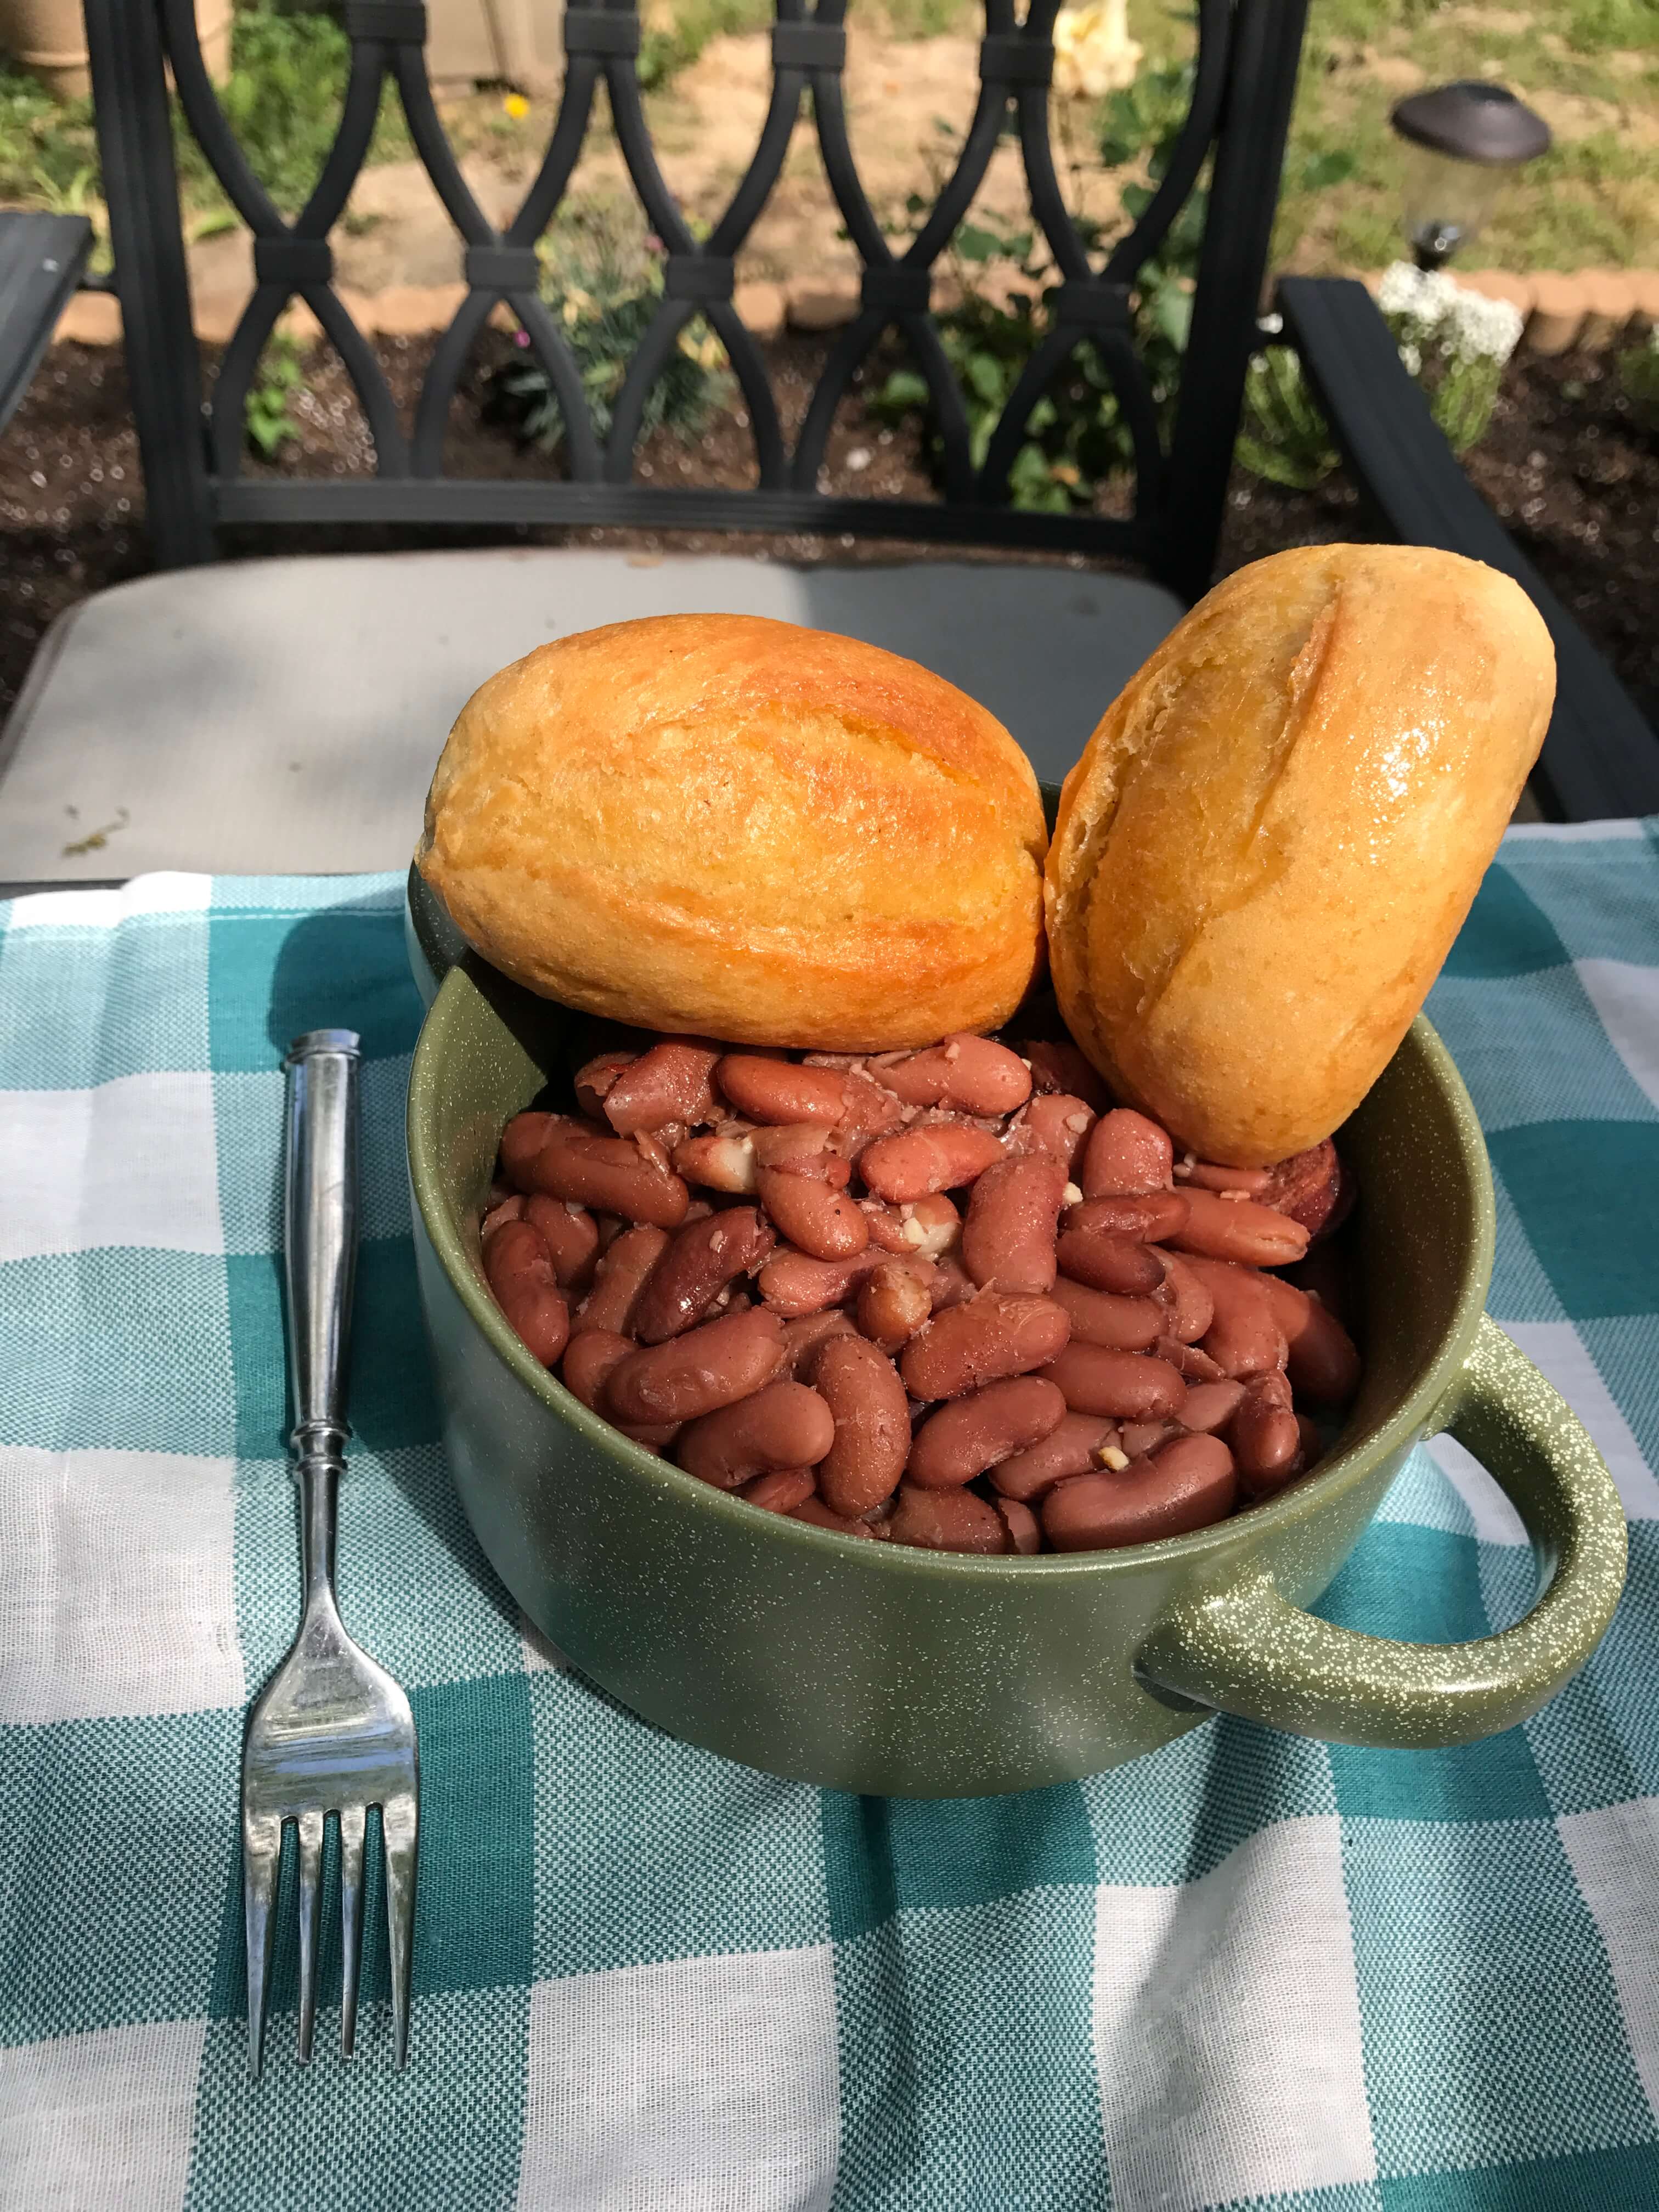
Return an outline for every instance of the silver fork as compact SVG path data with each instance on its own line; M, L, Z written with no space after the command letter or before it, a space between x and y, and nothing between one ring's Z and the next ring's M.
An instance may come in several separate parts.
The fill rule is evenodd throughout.
M396 2065L406 2063L417 1830L418 1760L412 1709L400 1687L344 1632L333 1590L337 1492L346 1441L345 1373L358 1233L359 1037L349 1030L316 1030L295 1039L285 1058L284 1290L295 1425L290 1437L301 1493L304 1611L294 1645L250 1711L241 1771L250 2072L260 2074L283 1827L291 1818L298 1829L300 1911L299 2059L308 2061L313 2039L323 1835L330 1812L338 1815L343 1954L340 2039L348 2057L354 2050L361 1943L363 1857L368 1808L381 1808Z

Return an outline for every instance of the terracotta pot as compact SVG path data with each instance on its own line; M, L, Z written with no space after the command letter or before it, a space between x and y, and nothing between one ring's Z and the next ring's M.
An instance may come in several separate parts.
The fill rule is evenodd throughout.
M80 0L0 0L0 50L9 53L16 64L40 79L55 98L65 101L90 96L91 82ZM229 73L233 0L195 0L198 32L210 76L221 82Z

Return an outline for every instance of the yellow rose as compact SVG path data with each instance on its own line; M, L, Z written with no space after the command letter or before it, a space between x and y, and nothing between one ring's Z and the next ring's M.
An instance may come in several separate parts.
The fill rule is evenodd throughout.
M1093 4L1061 9L1056 19L1054 32L1054 58L1053 88L1062 98L1097 99L1133 82L1144 49L1128 36L1126 0L1093 0Z

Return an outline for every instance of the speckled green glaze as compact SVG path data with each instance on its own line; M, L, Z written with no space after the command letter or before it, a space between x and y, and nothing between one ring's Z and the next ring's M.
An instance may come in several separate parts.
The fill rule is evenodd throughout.
M1625 1571L1624 1521L1613 1483L1581 1426L1529 1362L1484 1316L1494 1221L1486 1150L1466 1091L1433 1030L1420 1019L1341 1138L1360 1177L1366 1376L1338 1448L1315 1474L1267 1505L1191 1536L1115 1553L1004 1560L937 1554L848 1539L757 1511L641 1451L583 1407L518 1344L483 1285L476 1225L501 1127L559 1066L566 1016L458 951L446 917L411 898L411 959L432 1003L410 1076L408 1130L417 1264L451 1469L482 1547L524 1611L594 1680L662 1729L752 1765L828 1787L945 1797L1018 1790L1095 1772L1154 1748L1220 1709L1326 1739L1378 1747L1461 1743L1503 1729L1534 1712L1588 1657L1612 1617ZM1389 1643L1332 1626L1305 1613L1350 1553L1413 1443L1447 1427L1491 1467L1526 1521L1549 1581L1533 1613L1500 1635L1452 1647Z

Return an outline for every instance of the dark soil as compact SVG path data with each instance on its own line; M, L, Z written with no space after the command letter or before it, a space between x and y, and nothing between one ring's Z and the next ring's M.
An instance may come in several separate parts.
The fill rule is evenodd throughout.
M1659 723L1659 441L1633 422L1608 356L1570 356L1556 361L1523 356L1511 368L1488 436L1467 461L1472 478L1609 660L1650 720ZM143 523L143 486L120 353L62 345L52 350L0 445L0 525L6 557L0 575L0 708L10 705L46 624L80 597L151 567ZM1231 490L1220 561L1223 572L1283 547L1368 535L1356 493L1339 477L1307 495L1283 490L1239 473ZM374 453L355 398L334 356L308 362L297 446L289 447L276 472L325 476L370 471ZM829 443L827 485L848 496L932 498L913 434L874 424L854 397L844 402ZM518 444L504 426L486 418L489 368L511 355L509 337L487 332L453 410L444 462L452 473L490 476L561 473L556 461ZM637 463L641 481L743 487L755 481L755 459L745 413L739 407L715 416L695 442L659 432ZM227 536L227 550L238 556L464 541L452 532L240 530ZM768 349L787 436L793 439L823 355L823 341L790 337ZM889 541L796 535L752 539L752 550L785 560L889 558L903 549ZM542 543L610 543L643 550L708 550L724 542L710 532L546 530L516 533ZM432 341L387 339L377 346L394 398L409 422Z

